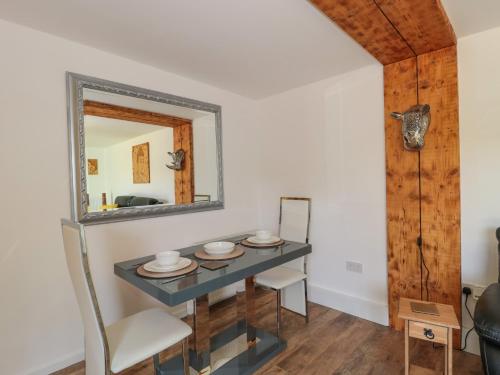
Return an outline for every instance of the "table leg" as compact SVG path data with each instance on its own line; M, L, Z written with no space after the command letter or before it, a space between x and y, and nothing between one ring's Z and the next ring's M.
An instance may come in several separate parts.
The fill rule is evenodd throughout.
M410 362L409 353L409 321L407 320L405 320L405 375L409 375Z
M201 369L198 374L210 374L211 370L210 355L210 324L209 315L208 294L195 298L193 329L193 347L195 355L195 367Z
M448 375L448 347L449 343L447 343L447 344L444 348L445 355L444 364L444 375Z
M446 365L447 369L446 375L452 375L453 371L453 330L452 328L448 328L448 336L447 345L446 349L447 353L446 357L447 361Z
M280 336L281 322L281 290L279 289L277 290L276 291L276 335L279 339Z
M253 276L245 279L246 308L246 314L247 336L247 342L249 347L255 346L256 342L256 318L255 295L255 279Z
M253 347L256 343L256 319L255 296L255 279L253 276L245 279L245 290L237 292L237 320L240 321L245 320L246 324L247 340L248 347Z

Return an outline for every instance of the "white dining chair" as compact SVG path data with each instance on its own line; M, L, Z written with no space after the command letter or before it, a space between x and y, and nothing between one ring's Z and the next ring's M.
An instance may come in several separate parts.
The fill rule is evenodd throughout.
M68 268L79 306L84 328L86 375L97 375L117 373L138 363L150 357L154 357L155 373L160 375L159 353L175 344L182 342L182 352L185 375L189 374L188 353L188 344L187 339L192 331L190 326L161 308L153 308L134 314L108 326L104 327L90 272L84 230L84 226L62 218L62 234Z
M256 283L264 287L270 288L276 292L276 332L278 337L280 336L281 320L281 310L283 303L294 306L288 309L297 312L301 310L300 314L305 317L306 323L309 322L307 296L307 289L306 256L295 260L261 273L256 276ZM310 218L311 202L311 198L280 197L279 235L281 239L304 243L308 243ZM302 307L297 300L298 292L304 296Z

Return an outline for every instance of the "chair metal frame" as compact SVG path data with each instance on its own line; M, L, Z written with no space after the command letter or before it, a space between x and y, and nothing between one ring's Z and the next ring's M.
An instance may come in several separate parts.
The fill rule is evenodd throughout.
M92 307L96 315L98 323L100 336L103 341L105 361L105 375L109 375L113 374L111 370L109 346L105 329L91 274L89 265L84 225L72 221L67 219L61 219L61 228L66 225L79 231L80 239L80 248L82 260L82 266L85 274L85 278L91 298ZM182 339L182 352L184 368L184 374L189 375L188 342L188 338ZM161 375L161 372L158 353L153 356L155 372L156 375Z
M276 292L276 301L277 305L276 310L276 333L277 337L280 337L281 321L281 310L282 308L293 313L303 316L307 324L309 321L308 295L307 288L307 277L305 278L302 280L304 284L305 313L305 315L300 314L281 306L281 289L270 288ZM297 197L288 197L280 197L279 229L281 235L281 228L283 209L283 201L288 200L299 200L308 202L308 213L306 235L306 241L305 243L309 244L309 231L310 227L311 207L311 198ZM304 255L304 273L307 276L307 257Z

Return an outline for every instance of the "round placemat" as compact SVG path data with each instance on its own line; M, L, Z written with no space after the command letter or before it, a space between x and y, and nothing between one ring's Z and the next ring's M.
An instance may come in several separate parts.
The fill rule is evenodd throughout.
M204 260L227 260L236 258L241 256L244 254L244 250L240 247L236 246L234 250L231 252L227 254L219 255L211 255L207 253L202 249L198 250L193 254L198 258Z
M279 241L271 243L265 244L258 244L250 242L245 239L246 240L241 241L241 245L248 247L255 248L267 248L279 246L285 243L286 242L282 239Z
M161 273L155 272L151 272L144 269L143 265L139 266L136 271L138 275L145 277L152 278L167 278L185 275L197 269L198 265L197 261L193 260L189 266L179 270L168 272Z

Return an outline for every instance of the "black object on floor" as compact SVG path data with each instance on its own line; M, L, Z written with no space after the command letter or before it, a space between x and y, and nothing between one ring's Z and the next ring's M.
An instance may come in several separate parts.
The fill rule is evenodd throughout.
M496 374L500 374L500 283L494 283L486 288L486 289L480 297L477 302L474 314L474 323L475 329L479 337L481 357L485 374L491 375ZM496 231L497 239L500 241L500 227ZM500 253L500 242L498 247ZM500 273L499 280L500 282Z

